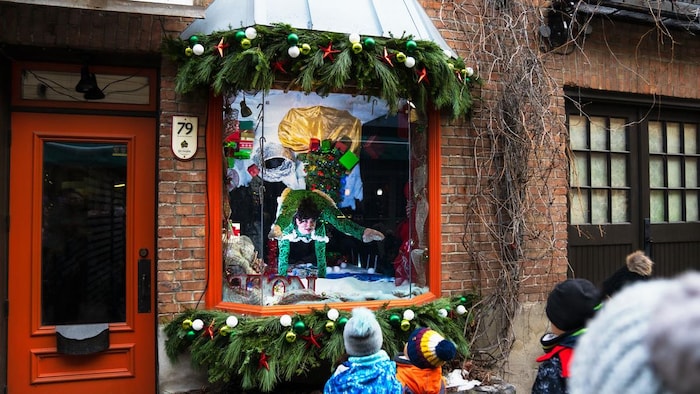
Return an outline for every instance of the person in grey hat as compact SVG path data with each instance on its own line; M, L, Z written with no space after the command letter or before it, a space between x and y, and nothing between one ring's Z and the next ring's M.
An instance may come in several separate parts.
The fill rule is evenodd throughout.
M396 364L382 348L383 342L383 333L374 313L366 307L359 307L352 310L352 316L345 324L343 333L344 343L348 359L337 367L334 373L324 386L324 394L402 394L402 387L396 376Z
M629 285L609 300L596 316L589 322L586 333L582 336L571 363L572 375L569 384L571 394L609 393L622 394L687 394L700 392L700 273L692 271L671 279L654 279Z

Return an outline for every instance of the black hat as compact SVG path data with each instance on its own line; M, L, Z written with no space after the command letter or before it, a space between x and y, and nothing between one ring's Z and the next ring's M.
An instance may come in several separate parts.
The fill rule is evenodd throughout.
M586 325L587 320L593 316L601 301L601 296L599 291L593 283L585 279L569 279L556 285L548 297L546 308L546 314L551 323L558 328L564 331L570 331L582 328Z

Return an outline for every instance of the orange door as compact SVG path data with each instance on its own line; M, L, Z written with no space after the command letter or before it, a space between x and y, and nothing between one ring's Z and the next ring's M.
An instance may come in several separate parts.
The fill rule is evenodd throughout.
M156 127L155 119L100 116L14 113L12 117L10 213L8 350L8 394L43 393L149 393L156 392L156 334L154 299L154 226Z

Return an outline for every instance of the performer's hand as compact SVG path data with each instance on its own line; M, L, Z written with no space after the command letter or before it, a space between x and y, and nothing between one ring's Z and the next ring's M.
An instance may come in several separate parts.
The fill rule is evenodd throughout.
M268 234L268 238L270 239L274 239L279 237L282 235L282 231L280 226L276 224L274 224L271 228L270 232Z
M368 243L374 241L380 241L384 239L384 235L380 232L376 230L370 228L366 228L363 233L363 234L362 238L363 242Z

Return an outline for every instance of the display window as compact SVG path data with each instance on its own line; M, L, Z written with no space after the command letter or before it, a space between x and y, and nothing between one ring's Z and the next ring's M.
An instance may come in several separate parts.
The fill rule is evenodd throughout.
M220 240L212 234L210 242L220 242L210 256L214 261L219 250L221 258L209 264L222 275L215 302L223 306L257 306L264 307L351 302L410 300L430 292L430 265L435 263L429 257L429 126L425 119L420 119L409 101L402 102L399 111L392 114L386 102L375 97L338 93L321 96L302 92L271 89L265 92L224 96L218 151L222 165L221 204L217 208L221 222L212 225L220 228ZM209 147L209 154L216 153L215 147Z

